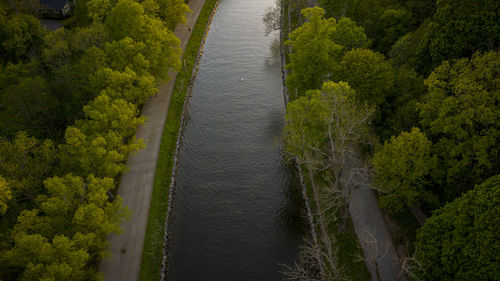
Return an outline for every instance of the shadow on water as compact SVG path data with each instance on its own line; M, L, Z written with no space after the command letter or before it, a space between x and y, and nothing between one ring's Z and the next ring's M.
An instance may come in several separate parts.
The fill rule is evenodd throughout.
M296 169L292 164L288 163L283 163L283 169L285 169L289 172L288 187L284 192L286 198L285 203L280 211L281 220L290 231L294 233L300 237L303 237L308 227L306 219L305 207L301 192L301 187Z

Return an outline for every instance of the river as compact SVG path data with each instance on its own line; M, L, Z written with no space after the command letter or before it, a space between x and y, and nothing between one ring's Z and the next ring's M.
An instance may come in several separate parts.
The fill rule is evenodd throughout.
M270 48L274 36L265 37L262 19L265 8L274 4L274 0L221 0L210 29L189 104L189 118L185 127L179 155L179 165L176 180L176 192L173 199L173 214L168 226L169 234L167 280L174 281L244 281L270 281L282 279L282 264L291 264L296 257L303 236L299 190L289 169L283 162L278 142L284 123L285 109L282 88L279 58L272 55Z

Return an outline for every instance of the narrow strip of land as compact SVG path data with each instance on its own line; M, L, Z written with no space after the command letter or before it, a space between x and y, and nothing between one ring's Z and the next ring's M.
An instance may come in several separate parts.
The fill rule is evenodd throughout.
M363 169L363 165L359 151L357 151L357 158L351 161L347 165L348 174L352 177L351 180L349 210L353 223L355 231L361 244L367 266L374 281L379 280L387 281L406 280L405 276L401 271L401 265L383 218L382 213L377 203L373 187L370 179L365 176L355 172Z
M111 235L109 238L111 257L101 263L99 269L104 275L105 281L139 280L142 254L153 186L162 134L175 81L176 74L173 70L169 72L170 81L160 87L158 94L147 102L143 109L143 115L147 117L147 123L139 128L136 133L137 137L144 139L147 147L136 154L130 156L127 163L129 171L121 177L118 193L123 199L125 204L131 212L130 220L121 224L125 232L120 235ZM205 0L190 0L189 5L192 11L187 17L187 24L179 24L174 31L175 35L180 39L183 53L195 23L204 4Z

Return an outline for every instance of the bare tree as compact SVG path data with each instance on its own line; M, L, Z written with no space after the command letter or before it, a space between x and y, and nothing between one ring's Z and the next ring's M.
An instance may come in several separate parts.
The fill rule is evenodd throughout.
M276 0L276 4L273 6L267 7L264 15L263 19L265 26L265 33L267 37L271 32L276 31L280 29L281 13L281 0Z

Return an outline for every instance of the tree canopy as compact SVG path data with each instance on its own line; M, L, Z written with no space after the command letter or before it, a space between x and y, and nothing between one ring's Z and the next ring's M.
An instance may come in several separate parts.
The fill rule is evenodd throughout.
M435 144L434 148L441 161L441 165L446 171L445 181L448 185L446 190L447 198L452 198L474 185L479 183L498 172L500 168L498 160L500 156L498 144L500 139L500 89L498 71L500 64L500 52L490 52L482 54L477 54L470 59L466 58L453 62L445 62L437 68L433 72L425 81L428 91L419 107L421 122L426 133Z
M498 47L500 43L500 22L498 18L498 11L500 8L500 3L495 0L442 0L437 2L437 10L430 23L428 32L420 44L419 53L421 60L425 62L424 67L428 74L435 67L439 66L443 61L465 57L470 57L478 51L491 51Z
M500 238L500 176L495 176L439 209L434 212L432 217L428 219L422 228L417 231L417 240L416 244L417 252L416 256L423 269L421 276L422 280L497 280L500 275L500 269L498 265L500 261L498 254L500 250L500 246L498 242Z
M318 7L304 9L302 13L308 20L308 21L288 35L290 39L285 44L291 46L293 51L290 56L290 61L286 68L290 71L286 81L287 86L293 94L296 88L299 94L303 94L308 90L319 89L324 81L328 80L328 76L334 68L341 54L342 46L334 43L331 37L336 27L336 22L334 18L324 19L324 10Z
M432 173L437 167L437 158L431 154L432 143L426 137L418 128L413 128L411 132L403 132L397 137L393 136L390 140L385 142L382 148L376 150L372 160L375 171L374 183L381 192L379 200L380 205L391 213L396 214L401 213L406 206L413 207L419 207L424 203L437 204L437 196L427 189L433 182Z
M361 102L367 102L372 105L379 105L383 103L386 97L393 91L394 81L394 71L391 65L384 59L383 55L368 49L355 49L346 53L342 58L340 63L340 67L335 75L335 80L348 82L351 87L356 90L356 98Z

